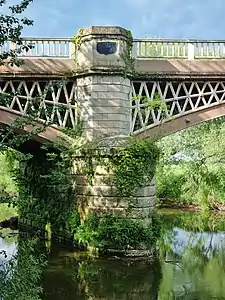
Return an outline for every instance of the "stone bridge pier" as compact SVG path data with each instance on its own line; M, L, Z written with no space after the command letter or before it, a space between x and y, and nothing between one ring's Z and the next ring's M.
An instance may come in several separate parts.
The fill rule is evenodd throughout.
M128 31L120 27L101 27L97 26L84 29L78 36L79 42L74 53L74 57L78 73L77 80L77 100L78 110L80 117L84 122L84 139L91 141L101 138L107 139L112 141L113 137L125 137L130 135L131 121L131 81L128 75L129 64L130 60L130 46L132 42L132 38ZM86 176L82 171L80 167L76 165L76 196L80 205L81 215L85 216L90 212L104 213L107 212L119 213L128 218L141 220L144 224L148 225L151 221L151 215L154 209L155 203L155 178L145 186L140 187L137 193L134 197L133 205L128 211L128 202L126 198L122 199L117 196L112 180L112 176L104 167L97 166L93 181L93 185L89 185Z

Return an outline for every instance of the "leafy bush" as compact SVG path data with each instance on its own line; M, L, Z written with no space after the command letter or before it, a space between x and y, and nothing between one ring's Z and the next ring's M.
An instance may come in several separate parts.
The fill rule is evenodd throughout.
M156 178L157 178L156 192L157 198L161 200L164 199L168 200L181 201L182 189L182 187L184 183L184 172L181 170L175 167L176 168L170 167L163 167L165 168L160 168L157 170L157 174Z
M160 224L157 218L153 216L152 226L147 228L144 227L141 222L128 219L120 218L111 214L107 214L101 218L95 215L90 215L78 229L75 235L75 239L80 243L87 246L92 246L101 249L118 249L122 250L131 249L135 249L142 246L149 248L154 245L159 236L160 228Z
M40 300L42 295L43 291L41 284L42 274L43 269L46 265L45 258L38 250L37 245L37 240L33 239L33 240L24 239L26 240L19 240L18 251L9 261L4 261L1 263L0 274L0 299L11 300L16 299L25 300Z
M225 175L224 168L220 166L214 165L213 166L207 165L199 161L192 161L194 162L183 163L179 166L166 166L158 168L157 173L157 196L161 203L165 200L167 203L171 202L183 204L194 204L201 207L203 209L211 209L225 204L225 192L224 188L225 184Z

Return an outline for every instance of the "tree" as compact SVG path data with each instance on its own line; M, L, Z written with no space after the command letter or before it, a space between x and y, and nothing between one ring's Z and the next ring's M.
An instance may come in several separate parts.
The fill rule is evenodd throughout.
M23 15L29 4L34 0L21 0L20 4L12 5L7 5L8 0L0 0L0 8L5 8L10 12L7 14L0 13L0 49L3 48L2 52L0 51L0 66L5 65L18 65L22 63L21 60L18 60L18 55L24 50L29 50L33 45L24 45L23 40L21 36L22 31L24 27L33 25L33 21L23 16ZM9 43L14 46L11 49L6 45ZM3 47L6 47L5 51Z
M25 45L21 36L24 27L33 25L33 21L25 17L24 14L29 5L34 0L22 0L17 4L13 5L9 5L7 0L0 0L0 9L6 13L0 13L0 66L19 66L24 62L19 58L19 54L23 51L27 51L32 48L32 44ZM0 135L1 139L0 144L0 151L3 152L6 150L5 139L10 135L13 130L13 127L18 126L17 124L12 124L11 128L0 128ZM6 106L12 99L14 95L6 93L0 90L0 106ZM0 85L3 80L4 79L0 78Z
M225 144L224 136L225 132L225 127L224 116L215 120L209 121L183 131L164 138L159 142L162 152L161 160L158 166L158 194L159 198L168 198L172 200L177 200L186 203L199 204L204 208L213 208L217 207L225 202L225 195L224 190L225 178L224 174Z

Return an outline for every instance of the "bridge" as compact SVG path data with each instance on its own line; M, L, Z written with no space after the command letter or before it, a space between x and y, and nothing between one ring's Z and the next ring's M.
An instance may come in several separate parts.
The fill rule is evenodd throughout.
M40 115L40 119L53 123L42 135L36 138L42 141L53 140L60 135L61 128L75 128L79 118L84 122L84 137L90 141L98 137L104 137L122 135L131 135L143 138L158 138L214 118L225 116L225 41L152 39L133 39L129 32L120 27L94 26L80 31L76 38L24 38L23 42L27 45L32 44L32 48L28 52L22 51L19 55L23 61L22 66L0 66L0 92L13 94L12 100L4 107L0 107L0 124L8 125L19 116L26 115L31 99L42 98L35 108L48 107L47 113ZM112 186L108 186L98 180L93 187L87 187L84 179L80 175L78 182L78 196L82 198L88 197L88 206L93 210L104 209L102 210L120 211L124 210L124 206L113 205L117 202L117 197L112 197ZM141 188L137 195L137 205L133 210L132 219L136 214L142 219L147 219L154 206L155 200L155 181L146 186ZM0 51L14 49L18 46L9 41ZM54 82L59 79L64 79L56 86Z
M225 82L223 81L225 72L225 41L150 39L133 39L132 56L135 60L135 70L139 73L130 80L128 94L131 90L130 102L125 104L130 108L131 117L129 121L129 130L125 133L143 137L162 136L201 122L224 115ZM74 60L74 41L70 38L24 38L24 45L32 44L32 48L28 52L24 51L18 55L24 60L24 64L20 67L0 66L0 76L4 79L1 83L0 92L17 93L8 107L11 114L26 114L29 100L33 97L42 96L47 85L51 85L57 79L70 73L76 73L77 66ZM77 93L78 87L76 76L69 76L67 83L47 93L40 105L50 108L53 112L43 116L45 120L50 118L56 126L65 127L74 127L76 123L76 106L79 101ZM94 120L103 123L107 133L108 116L103 107L94 113ZM153 109L150 104L156 93L166 105L166 109L158 108ZM1 50L2 52L18 47L9 41ZM106 97L106 92L98 98ZM114 116L122 118L122 114ZM111 35L111 41L116 37ZM94 32L96 27L91 27ZM116 121L112 116L111 121ZM60 107L64 107L63 113ZM59 109L54 106L58 105Z

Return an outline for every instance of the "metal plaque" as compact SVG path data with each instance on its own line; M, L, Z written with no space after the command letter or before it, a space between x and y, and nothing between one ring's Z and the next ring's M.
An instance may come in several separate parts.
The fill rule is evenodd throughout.
M100 54L108 55L110 54L114 54L117 50L117 43L115 42L98 42L97 45L97 52Z

